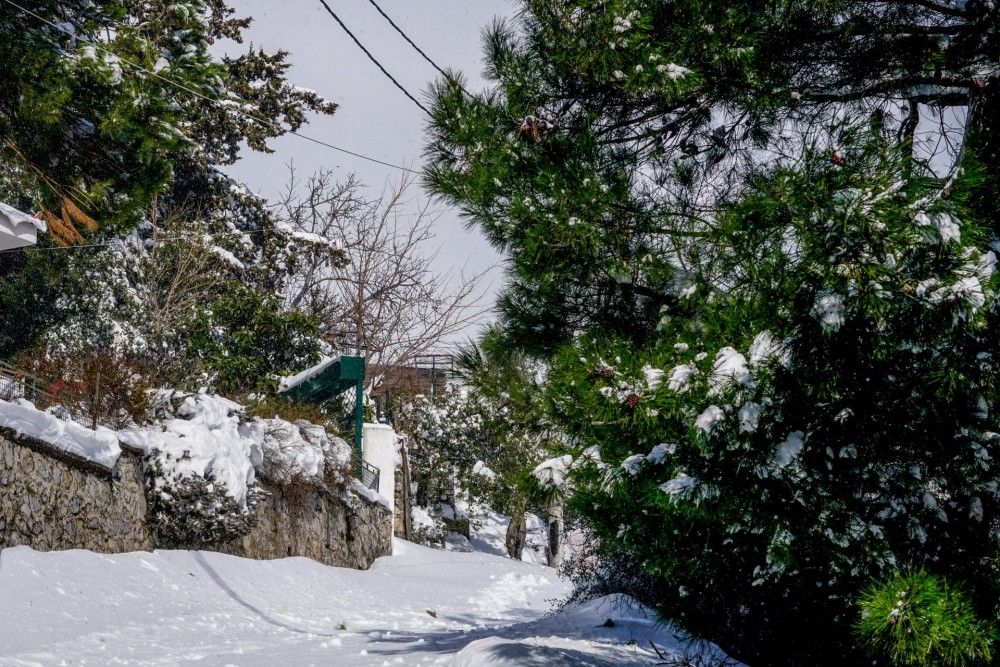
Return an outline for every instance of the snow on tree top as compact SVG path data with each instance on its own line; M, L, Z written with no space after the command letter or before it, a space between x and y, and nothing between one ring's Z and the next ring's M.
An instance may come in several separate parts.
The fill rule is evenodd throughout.
M723 420L725 416L724 412L719 406L711 405L703 411L695 421L695 427L707 434L711 431L713 426L718 422Z
M564 488L566 484L568 471L573 459L571 455L565 455L548 459L539 464L531 473L538 481L543 488L555 489Z
M709 395L715 395L721 393L732 383L745 384L750 381L750 375L745 357L732 347L723 347L717 354L709 380Z
M792 431L787 437L778 447L772 461L775 467L782 468L786 467L797 457L804 447L805 435L802 431Z

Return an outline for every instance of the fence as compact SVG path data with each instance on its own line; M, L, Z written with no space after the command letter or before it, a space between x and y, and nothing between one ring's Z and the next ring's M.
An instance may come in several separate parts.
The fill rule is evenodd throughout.
M22 398L33 402L36 406L43 409L56 404L55 397L44 389L44 385L40 379L33 375L0 362L0 400L11 401Z
M376 491L379 489L380 477L380 470L362 459L360 467L360 480L365 487Z

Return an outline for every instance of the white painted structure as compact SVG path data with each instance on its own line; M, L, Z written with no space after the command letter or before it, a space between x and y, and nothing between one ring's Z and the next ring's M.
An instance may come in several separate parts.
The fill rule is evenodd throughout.
M33 245L37 242L37 233L46 231L46 225L44 221L22 212L4 203L0 203L0 250L8 250Z
M399 436L391 426L384 424L367 423L363 424L362 439L363 460L379 470L379 485L377 490L389 503L390 508L394 511L396 458L399 440Z

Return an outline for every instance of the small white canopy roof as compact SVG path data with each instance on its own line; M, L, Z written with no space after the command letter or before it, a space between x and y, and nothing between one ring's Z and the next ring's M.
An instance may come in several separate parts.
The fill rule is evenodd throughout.
M45 222L4 203L0 202L0 250L8 250L36 244L37 239L37 233L47 231Z

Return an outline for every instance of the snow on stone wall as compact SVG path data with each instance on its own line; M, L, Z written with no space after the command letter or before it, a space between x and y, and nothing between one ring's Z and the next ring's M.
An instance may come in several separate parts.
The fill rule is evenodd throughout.
M217 551L254 559L271 559L289 556L304 556L329 565L367 569L377 557L390 554L392 549L392 526L390 510L384 505L346 492L342 495L316 487L280 486L260 477L258 481L269 495L258 508L256 525L248 535L228 545L221 545Z
M140 452L124 446L113 469L9 429L0 429L0 548L23 544L39 550L60 550L78 548L107 553L147 550L158 547L149 523ZM288 487L260 477L257 482L268 494L258 508L258 520L249 534L235 542L217 546L215 550L261 560L303 555L328 565L367 568L377 557L391 553L391 514L386 506L351 493L338 493L310 484Z

